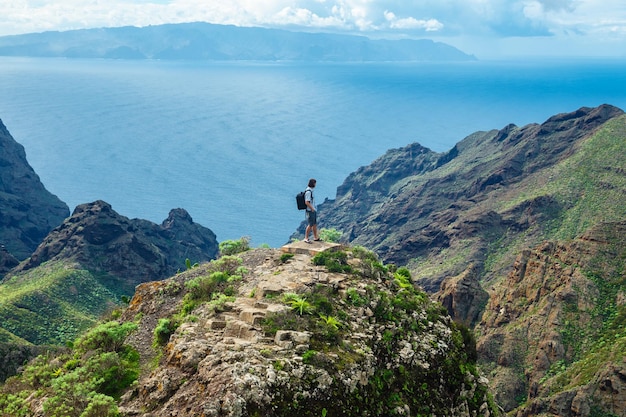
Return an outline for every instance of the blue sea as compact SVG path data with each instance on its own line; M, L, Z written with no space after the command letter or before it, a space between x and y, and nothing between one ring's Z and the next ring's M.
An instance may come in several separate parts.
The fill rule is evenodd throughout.
M508 124L540 123L555 114L607 103L626 109L626 60L556 60L484 61L460 63L302 63L80 60L0 57L0 117L18 143L25 147L28 159L46 187L72 208L83 203L104 199L121 215L161 223L172 208L184 207L196 221L214 231L219 241L249 236L253 245L268 244L275 247L286 243L304 217L295 207L295 196L312 176L317 179L316 202L334 198L336 189L349 174L392 149L415 142L441 153L475 131L502 128ZM319 226L324 227L323 211Z

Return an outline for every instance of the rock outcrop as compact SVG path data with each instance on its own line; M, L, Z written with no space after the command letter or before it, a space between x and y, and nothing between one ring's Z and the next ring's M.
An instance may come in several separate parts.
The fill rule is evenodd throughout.
M613 106L605 105L552 116L543 123L472 134L442 155L415 144L392 151L350 175L337 191L337 199L319 204L326 226L342 230L344 241L374 249L386 262L408 265L418 283L447 308L454 319L477 327L479 364L490 379L498 403L513 416L544 415L574 417L625 415L623 383L623 353L626 349L625 267L626 168L626 114Z
M590 410L607 413L598 415L622 415L626 414L623 353L626 337L621 328L626 311L624 280L624 261L626 257L626 222L598 225L579 238L570 242L546 242L519 255L513 269L504 282L493 289L482 320L478 326L480 336L478 346L479 357L484 369L492 375L492 386L498 402L508 411L518 408L517 417L537 415L543 413L568 417L593 415Z
M98 201L77 206L72 215L46 237L29 259L14 269L14 273L30 270L48 261L61 260L77 263L88 270L118 277L127 286L132 289L139 283L162 279L186 268L186 258L190 259L193 263L213 259L218 255L218 246L215 234L210 230L193 222L191 217L183 208L170 211L168 218L160 225L141 219L130 219L115 212L109 204L103 201Z
M163 279L198 262L214 259L219 250L214 232L195 223L184 209L174 209L161 225L138 219L129 219L116 213L108 203L97 201L78 206L72 215L46 237L31 257L8 272L2 282L2 302L0 306L0 342L3 334L19 343L63 345L96 323L99 318L133 296L137 284Z
M19 260L25 259L32 253L47 234L69 216L69 209L65 203L45 189L39 178L27 161L23 146L16 142L0 120L0 242L13 257ZM4 255L0 255L3 259L0 263L0 274L5 273L11 266L13 262Z
M402 286L389 272L381 270L370 277L372 257L355 258L350 250L344 264L346 272L330 272L325 266L316 264L309 253L283 254L277 249L258 249L241 254L241 264L226 257L163 281L141 284L122 319L130 320L140 317L139 330L126 341L139 351L144 361L154 363L153 357L160 357L159 366L141 376L138 384L121 399L120 410L123 416L172 416L319 416L408 415L489 416L498 412L488 398L485 379L474 372L472 340L452 322L440 305L431 302L423 292ZM226 280L206 300L189 311L190 291L225 269L223 262L231 265L227 275L243 271L243 276ZM162 347L155 349L155 339L165 330Z
M352 173L337 190L337 198L318 205L326 226L343 231L343 241L372 249L386 261L402 265L408 264L426 291L436 293L445 278L463 273L472 262L479 270L480 281L487 281L506 274L520 250L550 237L550 228L584 191L572 182L566 195L556 195L548 189L538 194L537 189L546 188L549 181L567 181L561 169L553 170L578 154L583 143L611 120L623 125L623 111L612 106L603 105L596 108L582 108L574 112L553 116L542 124L532 124L522 127L510 125L499 131L477 132L467 137L446 153L436 153L417 144L389 151L371 164ZM614 167L607 166L605 172L625 169L619 165ZM493 256L501 248L513 249ZM482 268L488 258L491 263L488 268ZM571 233L569 237L582 233L582 229ZM598 184L607 189L613 184ZM304 229L304 223L299 230L300 235Z

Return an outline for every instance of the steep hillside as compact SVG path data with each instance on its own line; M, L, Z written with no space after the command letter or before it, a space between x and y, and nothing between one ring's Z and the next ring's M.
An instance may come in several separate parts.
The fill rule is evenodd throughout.
M33 344L63 344L94 323L103 313L117 305L124 296L131 298L137 284L165 278L186 268L186 258L194 262L215 259L219 250L214 232L193 222L188 213L182 209L173 209L161 226L145 220L129 219L116 213L109 204L102 201L77 206L72 215L46 237L31 257L8 273L0 285L0 327Z
M506 410L514 410L517 416L534 416L542 413L561 416L620 416L626 414L626 331L624 327L626 320L626 221L615 223L602 223L575 239L564 241L547 241L536 247L522 251L515 262L513 269L502 283L493 287L482 319L477 327L479 360L483 369L489 376L499 404Z
M17 143L0 119L0 272L0 276L15 265L16 261L25 259L31 254L47 234L69 216L69 207L54 195L47 191L37 175L27 161L24 147Z
M11 416L32 416L42 409L49 415L116 415L144 417L175 416L348 416L441 415L452 416L499 415L487 392L486 381L475 372L475 345L467 329L452 322L441 307L412 285L408 270L389 268L378 261L374 254L361 248L333 248L319 243L301 249L292 246L293 254L274 249L258 249L203 264L163 281L141 284L121 320L99 325L77 340L72 351L51 360L41 359L25 369L23 376L12 378L0 389L0 409L9 410Z
M408 265L417 281L445 306L454 319L476 327L479 362L489 378L498 403L514 416L613 416L626 414L626 392L624 359L626 271L626 115L618 109L607 105L554 116L542 124L519 127L511 125L500 131L478 132L458 143L451 151L440 155L416 144L390 151L367 167L355 171L338 190L336 199L318 207L325 226L340 229L345 240L375 249L385 260Z
M597 108L583 108L575 112L554 116L544 123L518 127L510 125L500 131L478 132L468 136L447 153L439 154L415 144L388 152L370 165L351 174L337 190L337 199L320 204L319 210L325 226L341 230L345 241L375 250L387 262L407 264L420 282L429 292L437 292L444 278L475 270L480 280L486 283L505 277L519 251L553 237L574 238L599 221L617 221L626 217L623 189L625 166L624 155L626 120L621 110L604 104Z

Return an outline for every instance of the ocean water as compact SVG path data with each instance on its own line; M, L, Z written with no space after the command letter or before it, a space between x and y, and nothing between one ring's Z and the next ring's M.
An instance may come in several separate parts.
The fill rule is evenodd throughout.
M15 139L26 148L27 158L47 188L71 207L102 198L122 215L162 223L171 208L184 207L196 221L214 231L219 241L249 236L254 244L283 245L305 216L295 208L295 196L312 176L317 179L316 200L333 199L337 188L351 172L381 156L386 150L416 142L442 153L473 132L501 128L510 123L521 125L543 122L552 115L607 103L626 109L626 60L544 60L511 62L314 64L295 63L78 60L31 58L0 58L0 117ZM323 212L319 224L324 227Z

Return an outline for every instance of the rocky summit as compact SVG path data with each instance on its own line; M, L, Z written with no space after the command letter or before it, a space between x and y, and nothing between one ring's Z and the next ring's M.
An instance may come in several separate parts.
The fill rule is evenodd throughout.
M166 278L194 263L214 259L218 253L218 246L214 232L195 223L184 209L173 209L161 225L144 220L130 219L115 212L107 202L97 201L77 206L72 215L48 235L30 257L7 273L0 287L0 342L44 344L64 344L95 323L101 315L114 308L123 300L132 296L137 284Z
M69 209L66 204L45 189L38 176L27 162L24 148L14 140L4 124L0 120L0 246L0 275L15 265L15 260L22 260L28 257L51 230L62 222L69 214Z
M154 280L163 279L186 267L186 258L194 262L214 259L219 251L215 234L210 230L193 222L191 216L183 209L171 210L168 217L159 225L140 219L130 219L115 212L109 204L103 201L97 201L77 206L72 215L46 237L29 259L12 272L19 272L29 270L45 262L57 260L75 261L87 269L104 273L118 277L132 288L139 283Z
M138 323L138 329L126 341L139 351L143 361L160 365L140 375L138 384L123 396L120 403L120 413L127 416L290 416L443 415L454 416L487 415L495 412L486 390L486 380L476 373L473 340L466 331L453 323L438 304L431 302L426 294L414 288L409 277L382 265L371 252L362 249L336 248L332 250L317 242L309 251L266 249L257 249L234 256L225 257L160 282L141 284L122 319Z

